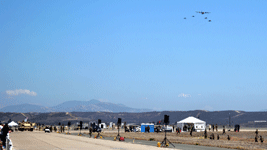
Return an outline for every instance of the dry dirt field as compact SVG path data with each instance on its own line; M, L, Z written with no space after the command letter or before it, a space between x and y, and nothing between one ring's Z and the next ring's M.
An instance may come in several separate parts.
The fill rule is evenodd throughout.
M167 138L173 143L175 143L197 145L216 147L226 148L237 149L267 149L267 141L255 143L255 131L251 131L247 130L247 131L234 132L232 131L228 132L224 135L223 136L221 131L216 132L208 132L208 137L213 133L214 133L215 137L215 140L205 139L204 138L204 132L193 132L193 136L191 137L189 133L190 132L184 132L180 134L172 133L167 133ZM164 137L164 133L163 132L159 133L139 133L129 132L125 133L124 131L121 131L120 134L122 136L129 139L133 139L133 138L141 140L147 140L162 141ZM104 130L101 134L105 137L114 137L118 134L117 130ZM259 135L263 136L266 140L267 136L267 131L259 131ZM226 135L230 135L230 140L229 142ZM220 138L221 139L217 140L217 136L219 134ZM84 132L82 133L88 134L88 132ZM96 133L93 134L96 135Z

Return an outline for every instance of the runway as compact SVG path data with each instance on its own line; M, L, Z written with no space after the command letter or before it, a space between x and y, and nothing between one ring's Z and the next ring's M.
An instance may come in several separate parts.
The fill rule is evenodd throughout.
M106 140L100 139L96 139L80 136L67 135L63 134L51 133L37 132L33 131L35 132L14 132L10 134L10 137L13 143L13 146L15 150L37 150L35 149L42 150L86 150L90 149L95 150L157 150L162 149L155 146L142 145L123 142Z
M94 139L87 136L77 136L77 134L73 135L60 134L56 133L46 133L38 131L26 132L12 132L10 135L11 141L12 139L14 149L17 150L37 150L35 149L42 150L86 150L90 149L95 150L158 150L163 148L156 147L157 143L156 141L150 141L136 140L134 144L129 138L124 142L117 141L113 141L111 137L107 137L104 139ZM185 150L196 150L194 149L201 150L227 150L223 148L210 147L193 145L179 144L174 144L176 148L170 147L167 149L173 150L171 149L180 150L178 149Z

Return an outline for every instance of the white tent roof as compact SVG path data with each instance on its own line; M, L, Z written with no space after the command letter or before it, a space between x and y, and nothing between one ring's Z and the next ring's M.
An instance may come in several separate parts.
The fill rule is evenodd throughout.
M205 121L203 121L194 117L190 116L190 117L184 119L176 123L205 123Z
M13 121L9 123L8 126L17 126L19 125L15 122Z

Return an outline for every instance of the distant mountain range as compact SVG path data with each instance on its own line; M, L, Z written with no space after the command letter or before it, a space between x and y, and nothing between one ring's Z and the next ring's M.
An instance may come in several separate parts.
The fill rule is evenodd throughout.
M117 104L105 102L102 102L98 100L93 99L89 101L72 101L64 102L58 105L51 107L47 107L36 105L30 104L26 104L12 105L4 107L0 109L0 112L18 112L22 113L33 112L43 113L48 112L95 112L99 111L104 112L146 112L153 111L149 109L145 109L131 108L121 104Z

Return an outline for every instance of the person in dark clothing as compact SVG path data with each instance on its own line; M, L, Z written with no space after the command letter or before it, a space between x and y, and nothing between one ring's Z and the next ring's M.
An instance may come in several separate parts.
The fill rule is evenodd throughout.
M223 134L227 134L225 132L225 126L223 126Z
M210 137L211 140L214 140L214 134L212 133Z
M217 138L218 141L220 138L218 133Z
M214 123L212 126L213 131L214 133Z
M190 131L190 135L192 136L193 128L193 126Z
M261 143L263 143L264 139L261 135L260 138Z
M207 132L205 128L204 134L204 138L207 139Z
M91 126L89 129L89 133L90 137L91 138L93 130Z
M184 131L187 131L187 125L184 126Z
M64 132L64 123L62 126L63 134Z
M178 126L176 129L177 134L180 134L180 128Z
M54 131L57 132L57 129L55 125L54 127Z
M218 130L218 125L216 123L215 129L216 127L216 133Z
M2 133L1 138L2 144L5 148L6 146L6 138L8 131L9 133L9 128L7 122L2 129L1 132Z
M227 139L230 140L230 136L228 135Z
M255 136L255 142L258 142L258 138L259 137Z

